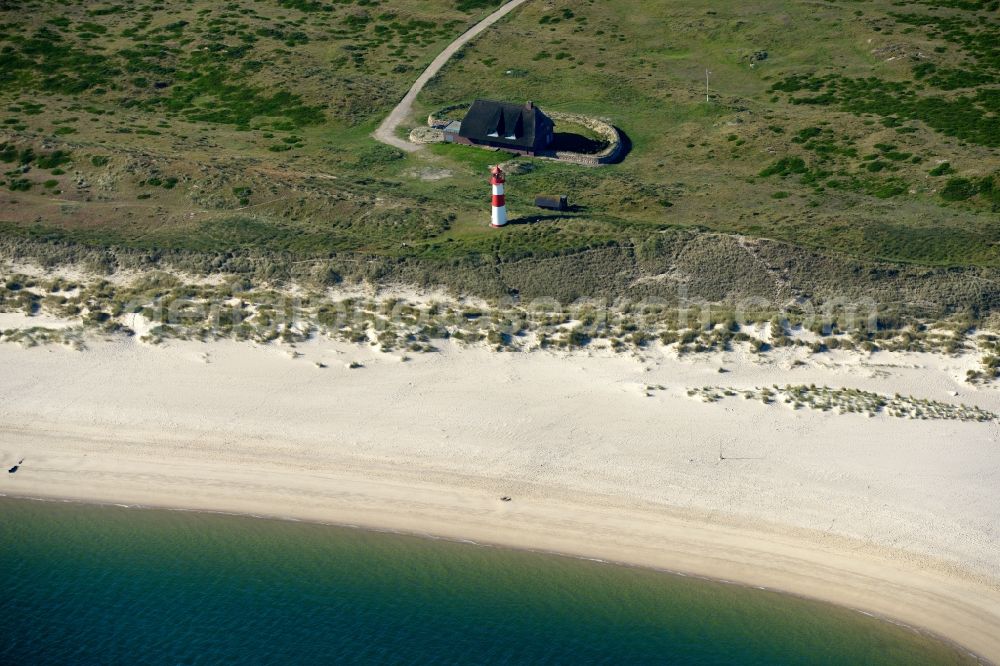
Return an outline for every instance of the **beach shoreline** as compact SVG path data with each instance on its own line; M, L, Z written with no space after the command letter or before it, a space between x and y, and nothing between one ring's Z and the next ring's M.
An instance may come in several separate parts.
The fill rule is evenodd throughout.
M789 589L782 585L775 587L757 584L738 578L722 578L692 570L673 569L663 564L638 562L633 559L607 559L589 554L591 551L583 547L577 550L555 550L531 546L525 542L512 543L473 539L424 531L412 526L407 528L392 528L375 525L339 522L271 513L253 513L157 504L124 504L119 502L75 497L11 495L0 494L0 498L15 500L78 504L101 507L112 507L129 510L173 511L243 518L254 520L268 520L309 523L320 526L344 529L355 529L378 534L389 534L489 548L582 560L610 566L645 569L663 574L776 593L783 595L832 605L887 622L948 645L957 651L984 664L998 663L973 651L952 636L945 635L927 627L908 623L895 615L885 615L824 596L815 596Z
M593 561L613 566L639 567L664 573L763 590L828 603L889 622L950 645L985 664L997 663L990 643L971 633L980 628L968 626L975 612L954 614L959 597L946 598L939 586L916 587L910 580L905 588L896 588L910 599L927 603L918 615L903 609L900 599L889 597L886 604L871 605L873 595L885 592L885 581L873 578L844 590L844 580L860 575L857 567L837 569L830 566L830 559L847 555L857 560L860 545L842 541L839 549L827 547L815 561L790 561L785 548L773 548L773 539L778 536L786 547L797 540L800 548L814 549L819 542L800 531L784 531L774 525L771 532L723 526L733 539L714 544L712 550L704 550L698 541L689 545L698 552L690 553L675 540L673 551L645 552L641 557L627 545L602 545L588 539L588 534L578 533L575 538L545 536L545 531L497 530L497 526L457 527L432 518L424 525L416 515L401 521L388 514L372 521L354 519L350 507L331 508L330 512L266 510L260 504L245 505L231 504L225 508L195 503L164 503L151 495L147 502L127 493L107 497L99 494L84 496L0 494L11 499L77 503L124 508L191 512L269 520L291 521L449 541L481 547L506 549ZM972 589L985 582L967 578L926 559L922 566L938 567L939 582L958 574L953 582ZM784 563L765 572L750 572L747 567L749 558L783 557ZM718 529L721 525L690 517L678 519L693 530ZM870 555L864 564L893 567L901 561L893 558L878 559ZM982 622L987 633L995 617L986 617ZM950 618L947 624L937 621L946 610ZM908 568L896 573L910 576L918 569ZM828 574L817 580L819 567L826 569ZM993 588L990 595L1000 600L1000 589ZM737 551L751 552L740 557L729 556ZM693 559L703 556L710 567Z
M87 351L0 346L6 378L0 382L0 462L25 464L0 485L2 495L218 512L354 526L635 565L790 593L866 612L941 637L991 662L1000 661L1000 579L993 532L997 511L997 424L930 421L799 411L752 401L710 404L687 397L684 390L715 371L710 363L664 359L513 354L451 349L406 363L362 347L323 342L300 345L294 360L281 348L224 342L173 342L157 347L121 340L92 343ZM802 370L865 388L920 386L945 394L953 367L932 368L930 358L909 356L910 363L887 357L884 370L858 381L857 367ZM753 366L730 354L727 382L760 385L783 368ZM996 408L995 392L983 388L966 398L985 408ZM643 382L662 382L665 388L651 397L642 392ZM339 359L322 371L308 363L312 358Z

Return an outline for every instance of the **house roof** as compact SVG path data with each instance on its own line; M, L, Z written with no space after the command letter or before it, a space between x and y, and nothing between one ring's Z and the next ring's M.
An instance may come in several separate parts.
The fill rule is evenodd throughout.
M544 142L546 129L545 125L552 122L544 113L530 102L524 105L480 99L473 103L461 124L460 136L476 141L522 148L536 148L536 136Z

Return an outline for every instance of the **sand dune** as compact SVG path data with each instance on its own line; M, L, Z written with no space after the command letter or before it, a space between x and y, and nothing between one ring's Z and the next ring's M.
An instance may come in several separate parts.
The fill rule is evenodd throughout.
M960 382L972 360L920 354L823 354L793 368L794 350L775 350L763 362L741 351L684 361L654 350L641 357L609 354L504 354L449 348L408 361L364 347L319 341L297 346L303 356L292 359L288 347L170 342L156 348L131 340L93 343L83 353L52 345L26 349L0 344L0 462L26 461L19 471L0 480L0 493L263 514L401 530L655 566L794 592L866 610L939 633L992 660L1000 660L1000 429L996 422L925 421L801 410L737 398L709 405L687 396L687 388L721 383L736 388L810 382L965 403L1000 412L1000 392Z

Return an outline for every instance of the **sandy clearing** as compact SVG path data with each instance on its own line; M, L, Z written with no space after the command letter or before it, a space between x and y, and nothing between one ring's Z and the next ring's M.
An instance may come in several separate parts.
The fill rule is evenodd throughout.
M448 347L405 364L372 348L322 341L299 345L300 358L292 359L286 346L168 341L160 347L121 340L91 342L84 353L57 347L0 347L0 464L26 458L18 473L0 478L0 493L273 515L431 534L666 568L794 592L873 612L940 633L991 659L1000 660L1000 561L996 527L1000 522L1000 425L824 414L739 399L709 405L687 397L685 388L719 382L718 364L729 367L724 382L736 386L815 382L967 402L1000 412L1000 392L961 385L958 361L927 354L879 354L867 359L843 353L795 370L736 352L693 360L662 355L508 354ZM646 397L647 384L666 387Z

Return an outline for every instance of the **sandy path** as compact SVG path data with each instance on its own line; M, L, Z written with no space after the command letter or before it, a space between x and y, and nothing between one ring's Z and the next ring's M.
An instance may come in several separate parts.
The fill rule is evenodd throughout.
M82 353L59 347L0 346L0 464L26 460L16 474L0 474L0 493L273 515L421 533L654 566L798 593L875 613L939 633L995 661L1000 661L1000 448L999 424L926 421L830 414L741 400L709 405L687 397L684 388L720 382L719 363L730 368L723 381L733 386L757 386L786 381L847 386L972 403L1000 411L1000 391L963 386L964 360L920 354L822 355L822 360L794 368L777 353L766 363L735 352L695 361L651 353L641 360L629 356L521 354L449 349L403 362L369 348L320 341L297 346L303 357L290 359L287 348L224 342L208 344L169 342L163 346L95 341ZM647 398L646 384L665 386Z
M443 50L418 78L400 102L372 134L376 140L408 152L415 152L422 147L396 136L397 127L411 114L413 103L428 81L436 75L458 50L509 13L529 0L512 0L471 28Z

